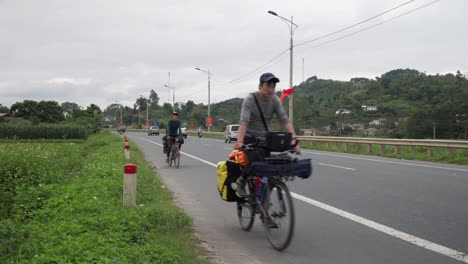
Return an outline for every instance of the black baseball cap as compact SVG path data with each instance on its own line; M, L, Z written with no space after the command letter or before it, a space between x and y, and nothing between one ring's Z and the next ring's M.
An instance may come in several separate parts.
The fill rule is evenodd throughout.
M277 83L281 81L271 73L265 73L260 76L260 83L269 82L273 82Z
M174 116L173 115L179 116L179 113L177 112L174 112L170 115Z

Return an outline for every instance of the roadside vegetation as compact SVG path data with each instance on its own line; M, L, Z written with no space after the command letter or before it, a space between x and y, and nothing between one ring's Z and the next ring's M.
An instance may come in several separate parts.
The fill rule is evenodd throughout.
M433 157L428 156L428 147L416 147L413 149L409 146L400 146L400 154L395 154L393 146L384 145L384 152L382 152L381 145L377 144L373 144L371 153L367 151L367 144L359 144L359 149L356 144L349 144L348 150L345 150L345 144L337 144L331 143L329 148L326 143L320 143L314 142L314 143L302 141L300 144L303 149L321 150L325 151L347 153L366 155L378 156L410 160L433 161L431 162L449 163L463 165L468 165L468 149L453 149L453 157L450 157L450 150L447 148L433 148Z
M130 162L138 165L137 207L128 208L122 207L122 184L124 159L122 138L110 133L98 133L85 140L0 140L0 250L0 263L206 263L198 257L202 252L193 233L191 219L180 209L174 205L172 195L162 184L138 147L131 143L132 157Z

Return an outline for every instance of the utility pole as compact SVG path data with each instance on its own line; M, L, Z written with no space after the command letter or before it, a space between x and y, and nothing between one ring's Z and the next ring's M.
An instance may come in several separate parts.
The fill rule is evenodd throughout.
M302 84L304 81L304 58L302 58Z
M298 28L298 25L293 22L293 17L292 15L290 20L277 14L276 12L272 11L268 11L269 14L273 15L278 17L288 24L288 26L290 30L290 73L289 84L289 88L293 88L293 52L294 44L293 39L294 29ZM289 102L289 119L292 123L293 121L293 98L294 98L293 94L292 94L288 96Z
M210 104L211 106L210 99L210 79L212 74L211 73L209 69L208 70L204 70L199 68L195 68L196 70L207 73L208 75L208 113L207 117L211 117ZM210 128L211 126L207 124L208 133L209 131L210 133Z
M169 104L170 100L170 87L169 89L170 85L170 72L168 72L168 86L167 84L168 90L168 99L167 101Z
M294 25L293 20L293 16L291 16L291 21L290 19L291 24L290 29L290 74L289 87L292 88L293 88L293 47L294 49L293 40L293 34L294 30L293 25ZM294 94L293 92L290 96L289 101L289 119L293 124L293 102Z

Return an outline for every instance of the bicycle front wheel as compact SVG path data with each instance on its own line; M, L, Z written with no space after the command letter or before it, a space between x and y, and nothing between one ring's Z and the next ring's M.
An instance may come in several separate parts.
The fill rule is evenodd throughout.
M169 167L171 167L174 160L174 150L171 148L170 152L171 150L169 157Z
M269 189L267 193L264 197L264 209L268 214L269 220L267 224L265 221L265 230L269 241L273 248L279 251L283 250L288 247L292 239L294 231L295 221L294 205L293 204L292 197L285 183L278 181L272 181L269 185Z
M251 205L247 202L238 202L237 205L237 211L239 222L241 227L244 231L248 231L252 228L255 218L255 214L254 210Z
M176 151L174 154L174 163L176 168L179 168L180 162L180 152L181 151L177 150Z

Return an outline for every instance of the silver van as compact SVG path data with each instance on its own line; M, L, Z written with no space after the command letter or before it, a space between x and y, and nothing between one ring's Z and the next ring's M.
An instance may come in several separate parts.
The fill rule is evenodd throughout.
M224 135L225 143L231 143L231 141L237 141L238 132L240 125L238 124L234 124L232 125L228 125L225 130Z

